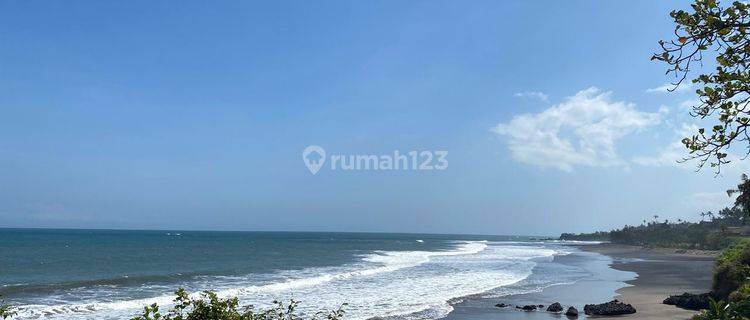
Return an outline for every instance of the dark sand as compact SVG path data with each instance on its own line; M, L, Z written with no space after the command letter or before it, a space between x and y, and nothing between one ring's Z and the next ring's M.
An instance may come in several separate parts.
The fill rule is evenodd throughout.
M547 313L543 311L527 312L519 311L512 308L496 308L495 304L501 302L512 305L539 304L548 305L554 302L560 302L564 307L575 306L580 312L579 319L584 319L583 308L585 304L606 302L615 298L634 305L637 310L637 314L617 318L652 319L689 319L695 312L661 304L661 301L669 295L687 292L699 293L708 291L711 283L711 272L714 256L695 253L678 254L671 251L646 250L637 247L603 244L600 245L581 246L582 252L556 257L555 262L582 268L591 275L584 279L571 284L564 284L544 288L536 292L492 298L469 298L453 305L454 309L445 319L454 320L523 319L529 320L542 319L568 319L564 315Z
M678 294L685 292L696 293L710 292L712 270L716 253L702 252L685 252L679 253L675 250L650 250L632 246L603 244L584 247L584 249L614 257L612 267L619 270L630 271L639 274L636 279L626 282L632 286L617 290L619 300L632 304L638 312L634 315L627 317L641 319L688 319L697 312L677 308L672 306L662 304L663 299L669 295Z

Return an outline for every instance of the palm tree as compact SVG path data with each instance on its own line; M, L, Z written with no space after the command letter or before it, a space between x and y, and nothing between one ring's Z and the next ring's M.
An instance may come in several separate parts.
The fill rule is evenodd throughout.
M734 207L742 212L742 220L744 224L750 215L750 180L747 175L743 173L741 176L741 180L740 184L738 184L736 189L731 189L727 190L727 193L730 197L735 194L739 194L735 200Z

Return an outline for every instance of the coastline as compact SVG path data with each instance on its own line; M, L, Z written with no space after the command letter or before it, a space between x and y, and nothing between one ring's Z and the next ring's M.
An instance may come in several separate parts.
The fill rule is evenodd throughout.
M497 308L494 304L503 303L511 305L542 304L546 306L554 302L560 302L564 307L573 306L579 310L579 319L587 318L583 311L584 304L601 303L616 299L633 305L638 313L617 317L639 319L689 319L698 312L662 304L663 299L672 294L680 294L684 292L699 293L710 291L711 282L711 272L716 254L696 251L685 252L665 249L646 249L638 247L608 244L577 245L579 252L555 257L553 262L584 270L588 275L574 283L563 283L543 288L535 292L507 295L494 295L490 293L479 297L468 298L453 304L453 311L443 319L449 320L530 319L556 319L567 318L563 315L550 313L544 311L524 312L511 308ZM534 281L533 276L523 281ZM544 264L540 263L538 267L543 268Z
M625 282L630 286L621 288L616 291L617 299L633 305L638 313L624 317L643 319L689 319L698 312L679 308L661 303L667 296L685 293L704 293L710 291L712 279L712 273L716 252L675 250L676 249L652 249L633 246L610 244L601 244L589 246L582 246L581 249L606 255L613 258L612 269L634 272L638 274L637 278Z
M698 251L654 249L607 244L556 243L537 242L527 246L514 242L472 250L454 248L455 240L449 240L451 251L445 251L445 243L433 240L421 241L394 239L390 245L407 246L408 251L379 251L372 256L403 265L404 261L394 258L405 257L414 262L415 252L420 261L431 261L423 255L440 256L420 270L421 262L414 267L399 268L396 273L385 272L392 278L386 278L379 287L385 288L405 278L422 287L422 295L441 291L423 290L431 283L415 281L426 275L444 274L453 270L479 270L479 273L462 272L460 277L449 277L454 281L443 287L448 291L469 281L481 287L495 287L490 290L468 295L454 295L447 303L438 296L439 306L409 314L376 316L368 319L473 319L478 320L501 319L565 319L564 315L545 312L546 307L558 301L565 308L572 306L579 310L579 319L584 319L583 305L607 302L615 298L634 305L638 312L629 318L646 319L687 319L696 312L660 304L670 294L707 292L710 285L714 254ZM46 315L68 315L70 319L91 319L89 310L85 304L58 304L46 309L35 309ZM503 283L497 277L480 277L486 272L505 272L518 271L514 280ZM535 305L544 304L544 309L533 312L518 311L514 306ZM184 242L193 236L188 233L178 238L171 237L167 240ZM338 295L344 286L333 285L331 293ZM474 255L466 256L462 253L484 252L485 256L479 258ZM417 306L419 296L414 300L402 299ZM371 297L354 292L350 297ZM541 250L546 252L529 255L528 251ZM499 302L511 306L503 308L495 307ZM389 289L382 289L389 292L411 292ZM299 242L292 238L294 247L299 246ZM325 301L338 301L343 300L335 297ZM195 241L203 243L205 238L199 237ZM383 248L383 244L379 243L373 247ZM322 285L316 285L314 290L319 290ZM419 268L420 273L409 272ZM159 235L160 243L165 235ZM304 286L292 291L304 290ZM272 243L279 243L274 237ZM412 253L405 256L401 252ZM359 287L369 287L369 283Z

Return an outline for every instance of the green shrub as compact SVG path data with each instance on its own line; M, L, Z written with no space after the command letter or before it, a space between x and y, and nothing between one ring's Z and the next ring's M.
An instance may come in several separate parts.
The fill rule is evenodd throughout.
M718 250L730 247L735 244L741 241L741 237L732 236L728 236L722 232L718 232L714 231L707 234L704 242L702 246L703 249L712 250Z
M214 292L204 291L199 299L192 299L184 289L180 289L174 293L178 296L174 299L175 305L167 314L161 314L157 303L144 307L144 313L130 320L300 320L305 319L296 314L295 310L299 302L292 300L286 305L282 302L274 301L274 307L267 310L256 310L251 306L239 307L239 302L237 298L220 299ZM313 315L308 319L322 319L335 320L342 319L344 315L343 308L327 312L320 312Z
M741 287L733 292L729 295L729 300L732 301L750 301L750 281L747 281L749 282L744 283Z
M750 283L750 242L746 239L723 251L717 259L713 277L713 290L715 295L721 299L727 299L736 291L738 292L732 296L732 300L746 296L749 291L746 285Z
M711 299L709 310L705 310L693 317L693 320L748 320L747 316L750 315L750 301L740 301L727 303L723 301L716 301Z
M6 319L11 317L15 315L15 313L13 307L9 305L7 305L3 304L5 305L0 305L0 316L2 319Z
M4 301L0 300L0 318L5 319L9 318L15 315L16 315L15 309L12 305L4 304Z

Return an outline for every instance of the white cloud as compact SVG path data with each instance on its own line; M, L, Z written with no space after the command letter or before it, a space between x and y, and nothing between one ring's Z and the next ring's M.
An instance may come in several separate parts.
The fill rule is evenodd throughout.
M688 91L693 88L693 84L689 82L683 82L674 90L675 86L674 85L670 83L664 84L660 86L654 88L650 88L645 91L648 93L659 93L680 92L684 92Z
M536 91L526 91L524 92L518 92L514 94L515 97L528 98L535 98L540 100L543 102L547 102L549 97L548 95L542 92Z
M633 103L610 101L611 92L605 92L593 87L577 93L563 102L539 113L515 115L508 123L501 123L490 129L506 140L513 158L519 162L566 171L570 171L576 166L612 166L623 165L627 163L617 155L615 142L623 137L636 131L659 123L661 114L638 111Z
M683 162L678 164L678 160L683 159L686 155L686 150L684 146L680 141L676 141L667 146L656 155L652 156L640 156L632 158L632 162L643 166L664 167L671 166L683 168L690 168Z
M681 141L683 137L689 137L696 134L700 126L697 124L682 123L680 128L674 130L677 139L663 148L656 155L634 157L631 161L636 164L644 166L659 167L672 167L694 171L697 170L700 163L700 159L694 159L687 161L678 161L684 159L690 155L689 152ZM721 175L731 177L736 177L740 174L750 172L750 162L742 155L727 150L727 159L730 163L721 165ZM717 172L707 164L700 170L713 174Z
M701 101L699 99L695 98L696 99L691 99L680 102L679 107L682 110L688 111L692 111L695 106L699 106L701 105Z
M688 162L677 162L683 159L689 154L681 141L682 138L694 135L698 130L698 126L695 124L682 123L681 127L675 131L679 138L680 139L671 143L662 149L658 154L651 156L639 156L632 159L632 162L643 166L664 167L668 167L670 166L694 170L696 169L696 163Z
M712 211L715 213L721 209L731 206L734 201L734 197L730 197L726 192L700 192L689 195L684 201L683 204L684 208L690 212L701 212Z

